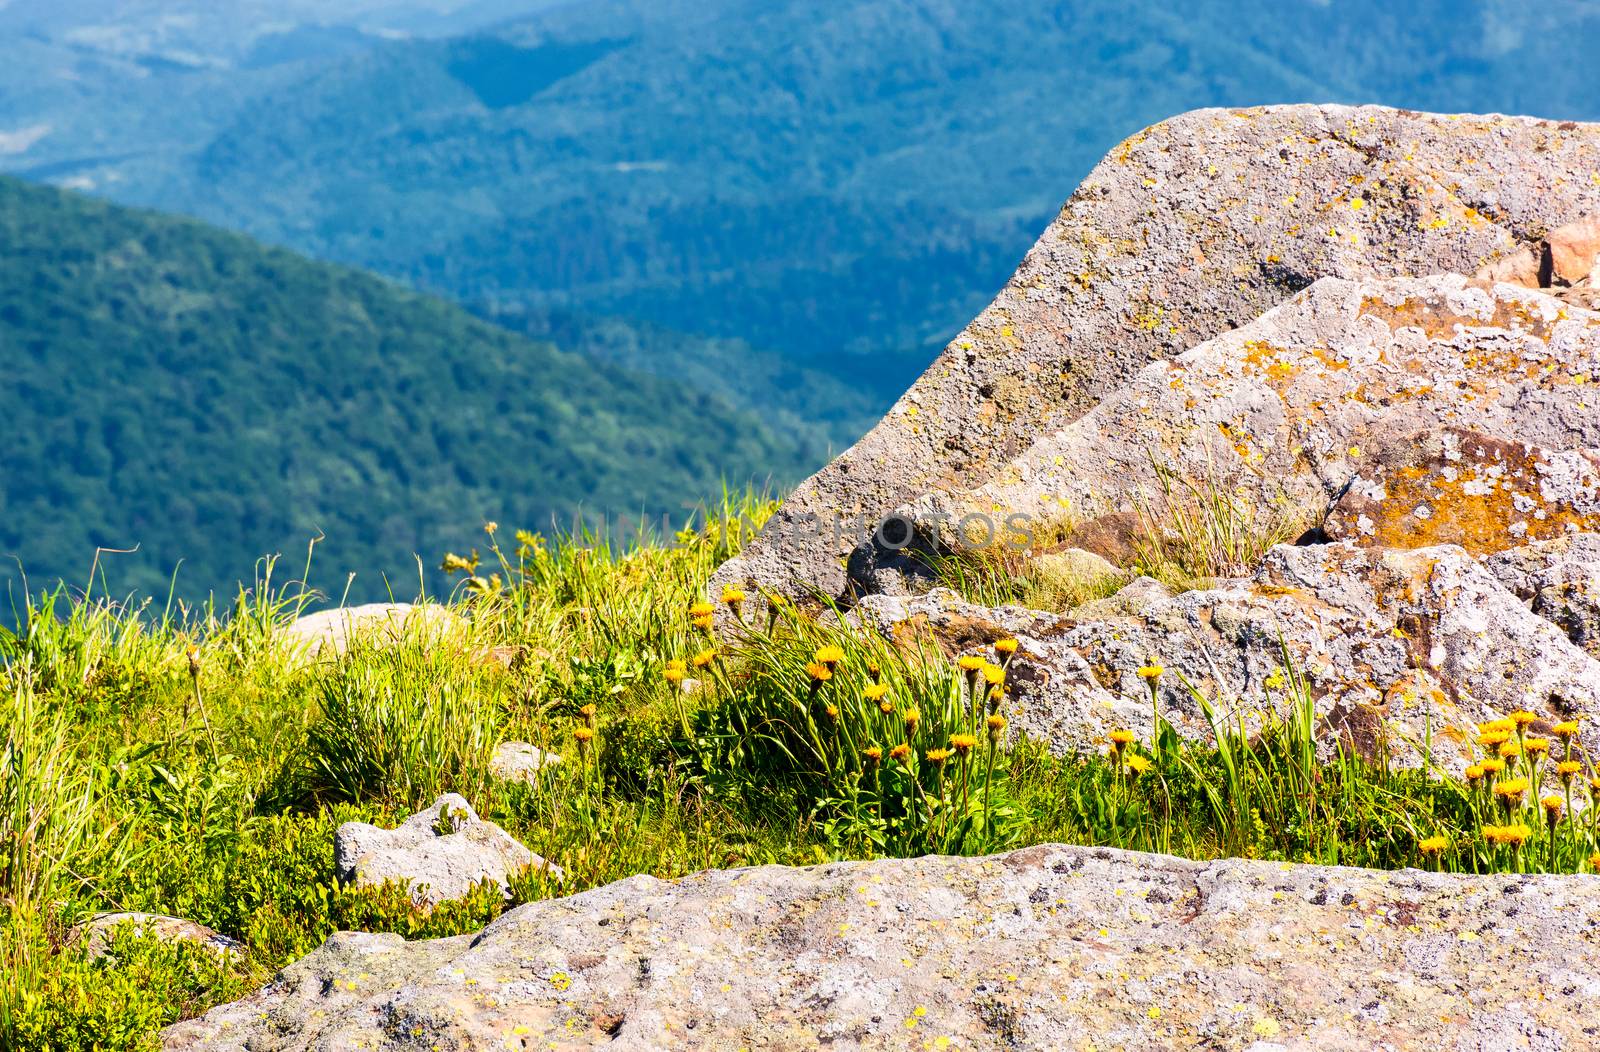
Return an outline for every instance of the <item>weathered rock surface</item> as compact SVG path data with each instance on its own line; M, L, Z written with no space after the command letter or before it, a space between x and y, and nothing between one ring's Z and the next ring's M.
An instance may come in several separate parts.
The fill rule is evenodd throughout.
M1067 425L1130 380L1153 359L1169 358L1254 318L1323 276L1357 281L1441 272L1471 273L1582 217L1600 214L1600 126L1494 116L1440 116L1374 107L1287 106L1245 110L1201 110L1159 123L1119 145L1091 172L991 306L969 325L867 436L796 490L753 545L719 572L712 591L728 583L843 594L848 583L841 560L872 528L814 532L807 518L863 514L871 523L931 489L964 490L981 484L1042 436ZM1458 321L1477 325L1469 310Z
M528 742L503 742L497 746L490 760L489 769L491 775L504 780L522 782L531 784L537 781L538 772L548 767L556 766L563 761L559 754L544 751Z
M168 1051L342 1049L424 1052L434 1048L785 1049L981 1049L1198 1048L1369 1052L1372 1048L1586 1050L1600 1042L1600 966L1594 959L1600 880L1592 877L1442 875L1410 870L1393 873L1236 860L1201 863L1163 856L1047 845L983 859L939 858L702 873L671 883L640 876L570 898L529 904L507 914L476 936L408 944L393 935L338 934L260 993L164 1032Z
M1312 525L1365 462L1366 453L1406 435L1444 425L1470 427L1499 437L1561 450L1600 447L1600 407L1591 404L1595 388L1579 378L1600 375L1600 316L1539 292L1501 284L1486 289L1457 274L1372 283L1324 279L1250 324L1140 371L1129 384L1073 423L1038 440L988 482L972 491L932 491L899 513L937 535L926 542L948 549L972 544L960 525L974 515L995 523L1020 514L1033 524L1142 514L1156 523L1167 517L1164 472L1178 500L1198 500L1184 485L1212 488L1261 511ZM1592 509L1584 477L1568 478L1576 504ZM856 553L856 564L875 562L879 552L869 545ZM1560 462L1569 476L1579 471L1573 453Z
M388 881L409 881L413 902L428 906L466 896L476 885L490 879L507 891L509 878L529 868L543 868L548 864L494 823L482 820L463 796L445 794L392 830L358 822L344 823L335 834L335 864L339 879L359 887L378 885ZM563 875L557 866L549 866L549 873L557 880Z
M104 957L114 934L121 928L131 928L140 936L166 942L189 942L203 945L219 954L243 956L246 951L243 944L208 927L183 918L137 911L99 913L71 930L69 940L75 943L80 942L90 957Z
M1529 602L1534 613L1551 621L1568 634L1569 640L1600 659L1600 533L1567 536L1497 553L1486 560L1486 565L1506 587Z
M916 599L872 595L861 599L853 616L894 638L932 637L952 652L981 648L1002 635L1015 634L1022 645L1012 664L1008 704L1013 730L1045 742L1061 754L1104 747L1110 730L1128 727L1148 742L1152 719L1149 691L1136 672L1153 658L1168 670L1160 682L1161 714L1185 737L1206 741L1213 733L1201 708L1182 683L1186 678L1227 713L1243 709L1246 727L1260 726L1255 710L1289 704L1284 660L1307 679L1328 752L1342 739L1370 756L1381 739L1396 763L1415 765L1430 738L1434 763L1459 773L1468 763L1476 724L1525 707L1550 722L1586 715L1582 741L1592 753L1600 744L1600 663L1572 643L1564 630L1533 612L1477 561L1455 546L1392 551L1333 544L1274 548L1252 577L1167 597L1151 591L1125 616L1052 615L1015 607L991 609L968 604L943 588Z
M1529 542L1600 530L1600 454L1582 451L1554 451L1450 426L1410 436L1388 446L1361 466L1336 500L1321 528L1326 538L1387 547L1421 547L1437 544L1457 544L1476 554L1492 554Z
M284 637L309 657L343 656L357 638L377 647L394 646L411 633L429 639L442 639L460 630L464 623L457 614L438 604L375 603L320 611L301 617L283 630Z

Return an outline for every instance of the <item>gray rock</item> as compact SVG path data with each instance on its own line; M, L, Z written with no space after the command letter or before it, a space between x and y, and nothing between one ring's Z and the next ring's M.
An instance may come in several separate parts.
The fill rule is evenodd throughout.
M1511 117L1432 115L1374 107L1284 106L1245 110L1201 110L1166 120L1120 144L1090 173L990 307L964 329L871 432L793 493L756 542L718 572L712 593L727 583L839 595L848 587L843 559L872 528L831 529L836 517L862 515L871 523L935 487L961 491L982 484L1040 438L1076 419L1157 359L1169 358L1248 321L1324 276L1360 281L1400 275L1475 271L1568 223L1600 212L1600 127Z
M413 901L424 907L464 897L478 884L491 879L507 892L509 878L529 868L544 868L547 864L494 823L483 821L464 798L456 794L445 794L392 830L358 822L344 823L335 834L335 866L340 880L358 887L373 886L389 881L409 882ZM559 868L551 865L548 872L557 880L563 878Z
M1600 659L1600 534L1589 533L1564 537L1498 553L1486 560L1486 565L1508 588L1529 601L1533 612L1557 625L1573 643Z
M1260 727L1259 710L1286 712L1291 700L1284 664L1306 677L1326 756L1342 741L1371 756L1381 741L1394 763L1415 766L1427 751L1435 765L1458 772L1470 762L1476 724L1525 708L1552 722L1584 715L1583 742L1592 753L1600 744L1600 662L1571 643L1564 631L1534 613L1464 550L1451 546L1406 550L1362 548L1346 544L1273 548L1254 576L1151 601L1126 615L1067 618L1009 607L992 610L966 603L943 589L915 599L864 596L853 615L887 635L927 632L936 640L963 640L1012 632L1022 645L1011 667L1007 711L1013 727L1063 754L1105 747L1111 729L1129 728L1148 743L1152 724L1151 697L1137 670L1153 659L1167 669L1158 686L1162 716L1189 740L1210 740L1211 724L1184 682L1190 683L1230 718L1242 712L1247 730Z
M1155 603L1170 600L1172 592L1160 582L1147 576L1140 576L1109 597L1084 603L1071 613L1076 620L1086 620L1140 616Z
M436 641L443 639L459 631L466 624L456 613L438 604L375 603L320 611L300 617L281 632L291 646L307 657L343 656L347 651L356 638L376 647L393 647L408 636Z
M97 958L105 956L113 935L119 929L130 927L140 936L166 942L189 942L203 945L220 955L242 957L247 952L244 944L203 925L181 918L145 912L123 911L101 913L73 928L69 934L69 942L81 943L89 956Z
M570 898L525 904L473 936L408 944L393 935L338 934L260 993L164 1031L167 1052L341 1049L424 1052L432 1048L785 1049L1286 1049L1352 1052L1386 1049L1591 1049L1600 970L1593 958L1593 924L1600 911L1600 879L1586 876L1483 876L1361 870L1240 860L1201 862L1109 850L1045 845L987 858L940 858L706 872L669 882L640 876Z
M563 761L559 754L544 751L527 742L504 742L497 746L490 760L489 769L490 774L503 780L534 784L540 770L558 765Z
M1574 378L1600 375L1600 316L1540 292L1506 285L1483 288L1458 275L1372 282L1324 279L1250 324L1140 371L1127 386L1074 422L1041 438L981 487L929 492L899 513L928 527L930 547L961 547L956 525L969 516L1024 517L1032 523L1135 516L1160 527L1180 502L1196 508L1216 493L1225 494L1264 525L1275 519L1300 529L1320 521L1327 507L1377 448L1447 421L1508 440L1564 451L1600 447L1600 411L1590 404L1595 388ZM1576 523L1593 504L1593 467L1577 453L1560 455L1561 479L1547 474L1542 485L1561 483Z

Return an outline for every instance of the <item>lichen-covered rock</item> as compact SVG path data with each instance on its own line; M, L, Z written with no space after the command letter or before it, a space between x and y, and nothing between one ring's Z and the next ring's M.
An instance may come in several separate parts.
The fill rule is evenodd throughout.
M1208 741L1212 728L1185 680L1228 713L1242 707L1247 728L1260 725L1253 713L1267 704L1283 712L1292 699L1290 675L1305 677L1328 753L1341 741L1370 756L1381 742L1396 763L1417 765L1428 742L1434 764L1459 772L1468 764L1475 724L1528 708L1549 723L1585 715L1584 742L1591 751L1600 746L1600 663L1574 645L1559 627L1538 616L1465 551L1452 546L1406 550L1360 548L1347 544L1273 548L1254 576L1168 597L1155 596L1125 616L1052 615L1010 607L993 610L966 603L944 589L914 599L864 596L852 616L895 639L930 638L952 652L977 648L1002 635L1014 633L1022 644L1011 666L1008 712L1014 728L1064 753L1105 747L1111 729L1130 728L1148 742L1152 722L1151 697L1137 670L1154 659L1168 670L1158 684L1162 715L1186 738Z
M308 657L343 656L356 639L377 647L394 646L410 635L432 641L441 640L459 631L465 625L459 615L439 604L374 603L326 610L302 616L285 628L282 633L289 645Z
M396 1052L475 1048L660 1050L805 1049L1226 1049L1367 1052L1372 1049L1588 1049L1600 1042L1600 969L1593 957L1600 879L1583 876L1485 876L1373 871L1240 860L1201 862L1107 850L1046 845L988 858L940 858L706 872L672 883L639 876L567 899L530 903L507 914L476 936L407 944L394 935L338 934L260 993L164 1031L167 1052L356 1049Z
M1176 501L1199 501L1207 491L1224 493L1260 515L1313 524L1374 449L1444 422L1558 450L1600 447L1600 411L1590 403L1596 389L1582 378L1600 375L1600 315L1573 307L1541 292L1501 284L1486 289L1458 275L1371 282L1324 279L1253 322L1170 360L1152 363L1088 414L1039 440L981 487L968 491L935 490L900 510L900 516L936 533L924 544L959 549L965 523L1022 517L1031 524L1138 514L1159 525ZM869 544L855 555L858 565L877 561L879 549Z
M1323 276L1353 280L1448 272L1469 274L1586 215L1600 214L1600 126L1496 116L1440 116L1374 107L1284 106L1244 110L1200 110L1163 121L1120 144L1090 173L990 307L965 328L867 436L794 491L757 541L720 571L713 588L729 582L840 595L848 584L841 560L885 514L933 488L969 489L986 481L1041 436L1072 422L1156 359L1171 357L1260 315ZM833 520L860 514L870 525L843 529L834 543Z
M1413 435L1391 444L1361 466L1331 508L1322 528L1326 538L1387 547L1423 547L1436 544L1457 544L1476 554L1491 554L1529 542L1600 530L1600 454L1583 451L1554 451L1453 426Z
M338 828L335 841L335 866L340 880L358 887L379 885L389 881L409 882L413 902L428 906L464 897L475 887L488 879L508 892L508 879L529 868L542 869L548 864L494 823L482 820L464 798L456 794L445 794L392 830L357 822L346 823ZM562 879L558 867L548 866L552 878Z
M1567 536L1497 553L1486 560L1487 567L1505 586L1530 603L1532 611L1557 625L1573 643L1600 659L1600 534L1586 533Z
M201 945L220 955L242 957L246 951L244 944L196 922L172 916L136 911L122 911L98 914L73 928L69 934L69 942L82 945L88 956L99 958L106 954L112 938L119 930L130 929L138 936L165 942L186 942Z

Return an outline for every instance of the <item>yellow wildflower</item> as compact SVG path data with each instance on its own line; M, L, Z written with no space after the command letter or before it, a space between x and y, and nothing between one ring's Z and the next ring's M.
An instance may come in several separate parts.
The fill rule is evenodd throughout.
M1443 836L1432 836L1421 840L1418 844L1419 851L1425 855L1434 855L1441 854L1449 848L1451 843L1450 838Z
M991 742L996 741L1006 728L1007 724L1006 717L995 712L986 718L986 725Z
M1149 770L1152 765L1150 760L1137 752L1130 752L1123 760L1124 766L1136 776L1144 773Z
M1110 740L1118 747L1125 746L1131 743L1135 740L1135 735L1130 730L1122 729L1115 729L1110 734Z
M595 732L592 728L585 726L580 726L573 729L573 736L580 744L580 746L585 745L593 739Z
M908 734L914 734L917 727L920 721L920 710L914 707L905 710L902 715L902 719L905 727Z
M689 611L691 618L702 618L714 615L715 611L715 607L709 602L702 601L692 604Z
M1507 718L1501 718L1479 724L1478 729L1481 734L1491 734L1502 730L1508 734L1514 731L1517 725L1514 720Z
M1600 874L1600 851L1596 851L1588 857L1588 864L1595 873Z
M863 750L863 755L870 765L880 763L882 756L882 751L881 747L875 746L870 746Z
M935 764L942 764L953 754L953 750L948 748L936 748L927 750L925 757L928 762Z
M999 666L991 664L985 664L982 670L982 674L987 684L993 687L997 687L1004 683L1005 679L1005 670Z
M1482 766L1476 765L1470 765L1465 770L1465 776L1469 782L1475 782L1484 777L1485 772Z
M1524 728L1535 722L1538 718L1535 714L1526 710L1519 710L1510 714L1508 718L1517 728Z
M996 641L993 645L994 649L999 656L1003 658L1013 655L1017 650L1019 646L1019 641L1014 638L1007 638Z
M1550 747L1550 743L1548 739L1530 737L1525 739L1523 743L1523 748L1527 753L1540 755L1547 754Z
M1564 805L1563 797L1553 794L1547 794L1540 799L1540 804L1552 822L1558 817Z
M831 668L845 660L845 648L830 643L816 651L816 659Z
M1521 800L1529 788L1529 784L1526 778L1515 778L1496 783L1493 790L1494 794L1502 799L1513 803Z
M977 745L977 738L971 734L959 733L951 736L950 745L958 753L964 754Z
M1582 762L1569 760L1558 763L1556 770L1559 777L1564 785L1569 784L1573 778L1582 771Z
M1579 724L1577 720L1571 720L1554 724L1551 729L1552 735L1561 740L1566 741L1578 735L1579 731Z
M1480 763L1481 770L1486 774L1497 774L1503 772L1506 766L1504 761L1496 759L1485 759Z
M703 631L710 632L714 629L714 615L708 614L703 616L695 617L691 619L693 626Z
M839 715L839 710L834 704L830 703L825 706L825 713L831 720L837 720Z
M720 599L722 603L731 607L737 607L744 602L746 595L742 590L731 586L726 586L722 591Z
M1508 741L1501 743L1497 750L1500 758L1509 760L1521 755L1522 749L1520 745L1514 741Z
M698 669L706 667L712 664L716 660L717 654L715 648L708 648L697 653L693 656L692 661L693 666Z
M863 695L866 700L875 702L883 699L887 693L889 688L887 684L879 683L871 683L863 689Z
M981 671L987 664L987 660L979 655L964 655L958 659L957 664L962 671L973 673Z
M1523 822L1502 826L1486 825L1483 830L1484 837L1492 843L1513 846L1519 846L1527 842L1532 836L1532 829Z
M902 743L893 747L890 752L891 759L898 760L904 760L911 755L911 750L908 744Z
M1481 733L1478 739L1478 745L1487 748L1494 748L1508 741L1512 732L1508 729L1497 729Z
M1137 670L1137 674L1140 678L1149 682L1157 681L1164 673L1164 668L1158 661L1151 659L1149 663L1141 667Z
M829 666L820 662L813 662L806 665L806 670L814 686L824 683L830 680L833 674Z

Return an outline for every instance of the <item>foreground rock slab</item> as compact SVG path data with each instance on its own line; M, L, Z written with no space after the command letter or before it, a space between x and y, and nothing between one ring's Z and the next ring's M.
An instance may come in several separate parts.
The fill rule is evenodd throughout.
M1145 1049L1362 1050L1390 1048L1579 1050L1600 1045L1599 877L1442 876L1411 870L1394 873L1233 860L1205 863L1100 849L1042 846L984 859L945 858L706 872L671 883L640 876L578 896L520 906L476 936L409 944L391 935L337 935L258 994L164 1032L168 1051L362 1049L384 1052L499 1048L718 1049Z
M486 879L508 892L508 879L526 869L546 867L546 863L495 823L483 821L461 795L445 794L392 830L357 822L344 823L335 834L335 865L341 880L359 887L380 885L388 881L409 881L413 902L427 906L464 897ZM561 879L560 868L549 866L550 876Z

